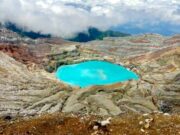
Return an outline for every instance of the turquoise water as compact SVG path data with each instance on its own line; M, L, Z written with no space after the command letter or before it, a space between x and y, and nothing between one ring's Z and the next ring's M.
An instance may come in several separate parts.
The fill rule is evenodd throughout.
M68 84L76 86L85 87L95 85L102 85L111 84L119 82L121 82L133 79L137 81L138 77L134 72L130 71L124 67L119 65L114 64L109 62L101 61L87 61L78 64L68 65L59 67L56 73L56 77L60 80Z

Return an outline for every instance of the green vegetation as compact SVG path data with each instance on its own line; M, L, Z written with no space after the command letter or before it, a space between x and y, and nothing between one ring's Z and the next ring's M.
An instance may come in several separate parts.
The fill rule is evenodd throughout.
M12 31L17 33L21 36L24 37L28 37L33 39L42 38L49 38L52 36L49 34L43 34L40 32L26 31L26 29L21 28L10 22L7 22L5 25L6 28ZM1 27L1 23L0 25Z
M83 33L83 32L80 33L75 37L67 40L79 42L86 42L94 40L103 40L104 37L121 37L130 36L130 34L123 33L110 30L103 32L95 28L89 28L88 32L87 33Z
M82 32L78 33L75 37L68 39L67 40L78 42L86 42L94 40L103 40L104 37L123 37L130 36L130 34L123 33L115 31L110 30L106 31L103 32L99 30L96 28L91 27L91 29L90 27L87 33L86 32ZM49 34L43 34L40 32L26 31L26 29L21 28L10 22L7 22L5 25L6 28L12 31L17 33L23 37L28 37L33 39L42 38L49 38L52 36ZM0 25L1 27L1 23Z
M74 63L72 60L68 60L58 59L56 61L52 61L47 65L45 66L45 70L50 73L52 73L58 69L58 67L65 65L75 64Z

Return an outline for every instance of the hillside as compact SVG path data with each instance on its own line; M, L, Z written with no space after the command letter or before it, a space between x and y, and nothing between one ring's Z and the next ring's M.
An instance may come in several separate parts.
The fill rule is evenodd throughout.
M40 32L27 31L22 28L21 28L10 22L6 23L5 23L4 27L12 31L17 33L21 36L24 37L28 37L33 39L42 38L48 38L52 37L48 34L43 34Z
M70 41L81 42L86 42L94 40L103 40L103 38L108 37L123 37L130 36L130 34L123 33L115 31L110 30L106 31L103 32L95 28L89 28L88 32L87 33L85 32L78 33L74 38L69 39Z
M0 41L0 55L1 59L0 64L0 115L2 119L0 122L0 131L5 134L12 133L14 129L23 134L29 133L38 134L42 134L42 127L48 127L47 132L55 133L60 127L65 134L68 128L74 131L95 133L94 129L93 119L89 121L82 116L90 118L97 116L94 121L105 119L112 116L112 123L106 128L102 127L95 129L99 134L102 133L112 134L107 130L113 129L115 135L120 127L116 125L124 123L128 128L127 123L131 123L130 128L134 131L130 132L124 128L122 134L135 133L133 134L155 133L164 132L162 133L173 134L179 133L178 128L179 127L180 97L180 36L166 37L155 34L150 34L117 38L105 38L104 40L92 41L87 43L67 42L61 40L51 38L36 40L26 40L22 37L10 31L2 29ZM130 69L139 75L140 79L123 82L110 85L99 86L95 86L84 88L75 87L65 84L57 79L54 74L56 70L59 66L85 61L87 60L103 60L122 65ZM139 124L140 120L145 121L144 116L152 116L153 120L145 127ZM78 131L77 124L79 120L85 124ZM43 114L52 114L52 116L44 118ZM63 114L62 119L57 120L56 113L60 118ZM11 40L14 35L19 40ZM24 125L24 119L29 121ZM49 126L48 122L53 123ZM132 113L135 115L128 115ZM158 114L153 115L154 112ZM133 121L128 120L133 119ZM172 122L167 124L167 122Z
M123 33L115 31L110 30L106 31L103 32L95 28L89 28L88 32L82 32L78 33L75 37L66 39L68 40L78 42L86 42L94 40L101 40L105 37L121 37L130 36L130 34ZM48 34L43 34L40 32L27 31L24 29L20 28L14 24L9 22L10 23L6 23L4 26L8 29L19 34L20 36L24 37L33 38L31 39L44 38L49 38L52 36Z

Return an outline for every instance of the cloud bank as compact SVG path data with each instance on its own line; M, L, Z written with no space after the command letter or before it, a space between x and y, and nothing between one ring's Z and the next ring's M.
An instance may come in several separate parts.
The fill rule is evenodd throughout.
M90 27L95 27L101 30L106 30L112 27L119 26L127 24L132 24L139 28L143 27L147 24L151 26L158 25L161 23L168 23L168 24L180 26L180 0L0 0L0 22L12 22L20 27L30 31L40 32L44 34L49 34L66 38L72 37L79 32L86 31Z

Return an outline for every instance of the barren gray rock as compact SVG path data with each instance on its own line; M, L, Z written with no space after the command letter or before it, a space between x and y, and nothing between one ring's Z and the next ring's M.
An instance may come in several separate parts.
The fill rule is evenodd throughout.
M26 115L26 116L38 114L59 112L72 113L106 115L118 115L122 113L131 112L141 113L152 112L158 110L166 112L180 112L180 50L179 45L175 42L169 49L168 46L172 39L164 39L163 37L149 36L144 36L143 39L148 41L151 43L141 43L140 37L134 37L114 40L108 39L101 41L91 42L87 44L76 47L76 45L64 46L62 47L66 52L57 54L58 50L62 50L60 46L52 46L52 51L55 47L53 54L48 53L47 62L46 64L52 64L61 61L70 61L74 63L94 59L101 60L105 59L115 63L124 65L140 75L140 79L137 81L130 81L104 86L94 86L82 89L69 86L59 81L51 74L41 69L31 71L27 66L17 61L4 53L0 52L0 115ZM158 42L153 50L151 44L153 43ZM123 50L129 50L126 52Z

